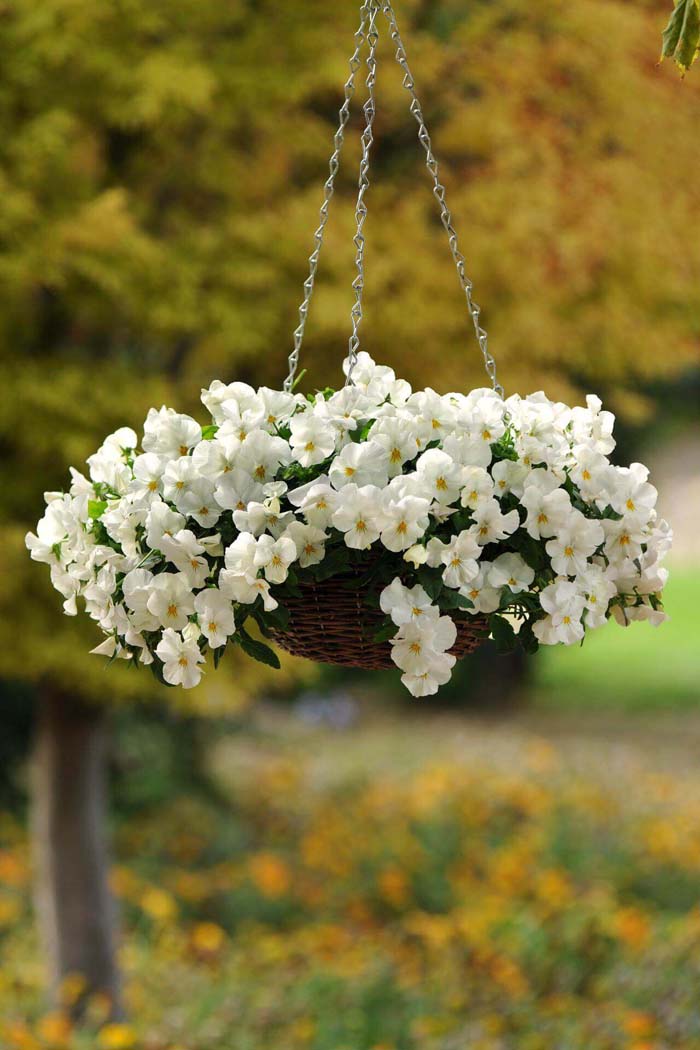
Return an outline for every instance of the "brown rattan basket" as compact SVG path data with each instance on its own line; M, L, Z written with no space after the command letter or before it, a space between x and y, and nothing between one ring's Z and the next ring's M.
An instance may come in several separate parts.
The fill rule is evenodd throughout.
M357 585L353 587L353 576L344 574L321 581L305 581L299 584L299 596L285 598L284 604L289 613L288 629L273 631L273 639L284 651L318 662L371 670L394 668L391 656L391 643L387 641L377 642L373 638L383 625L385 618L379 607L378 596L376 609L366 604L358 573L355 578ZM451 653L459 659L478 648L489 635L485 617L451 613L457 626L457 639Z

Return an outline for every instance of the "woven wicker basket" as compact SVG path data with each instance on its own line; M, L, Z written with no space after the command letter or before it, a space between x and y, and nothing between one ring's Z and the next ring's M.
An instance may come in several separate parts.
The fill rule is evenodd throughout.
M284 631L273 631L273 638L280 647L290 653L318 662L370 670L394 668L391 656L391 642L375 642L373 638L383 625L385 618L379 607L378 594L376 609L365 603L366 591L353 585L353 575L342 575L320 582L310 581L299 584L300 596L286 598L284 604L289 613L289 627ZM489 635L485 617L459 614L456 619L457 639L451 653L459 659L478 648ZM360 581L359 572L354 579Z

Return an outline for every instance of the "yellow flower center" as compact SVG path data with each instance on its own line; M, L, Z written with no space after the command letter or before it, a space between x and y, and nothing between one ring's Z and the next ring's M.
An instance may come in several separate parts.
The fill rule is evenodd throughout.
M410 644L409 648L410 652L411 652L417 655L421 652L421 643L415 641Z
M396 531L401 534L405 534L407 531L407 523L403 520L398 523L396 527Z
M351 477L356 473L355 468L349 466L344 467L344 472L347 477Z
M482 438L485 440L490 440L491 438L491 433L488 429L484 429L482 432Z
M210 633L215 633L218 629L218 624L214 621L210 621L208 624L208 629Z
M187 667L189 662L187 657L183 655L181 655L178 660L178 664L182 667Z
M563 617L563 623L567 625L571 623L571 618L567 615Z
M390 457L390 461L393 463L397 463L401 461L401 455L400 450L396 447L394 447L391 452Z
M585 468L582 472L582 478L585 480L590 480L591 476L590 472L586 469Z
M274 554L271 560L271 564L275 567L279 567L282 565L282 561L278 554Z
M482 525L479 530L479 535L482 536L486 536L488 533L488 528L486 525Z
M254 476L260 480L264 480L266 476L266 471L265 466L261 464L256 467L254 474Z
M457 555L453 555L450 562L450 567L457 567L462 564L462 559Z
M540 512L537 519L538 524L544 524L548 522L548 518L546 514L544 512Z
M443 476L439 476L436 480L435 485L438 490L443 491L447 490L447 482Z
M574 552L573 548L570 546L566 546L564 550L564 553L566 557L572 557Z
M414 616L418 616L422 615L423 610L415 606L413 607L412 608L412 615Z
M187 455L188 451L188 447L186 445L182 444L179 449L180 453L181 456Z
M158 486L157 481L153 480L151 480L148 485L148 487L149 491L154 492L156 491Z
M636 509L634 501L631 498L626 501L626 506L628 510L633 511Z
M175 487L179 490L183 489L185 484L183 480L178 480L176 483Z
M433 429L439 429L441 425L439 421L439 420L433 418L431 424Z
M315 449L315 445L313 441L309 441L305 446L305 451L310 452L314 450Z
M630 536L626 533L622 533L619 539L620 546L627 546L630 542Z
M357 532L362 532L366 531L367 526L363 519L358 519L355 526Z
M178 606L174 603L170 603L167 608L167 617L175 618L178 614Z

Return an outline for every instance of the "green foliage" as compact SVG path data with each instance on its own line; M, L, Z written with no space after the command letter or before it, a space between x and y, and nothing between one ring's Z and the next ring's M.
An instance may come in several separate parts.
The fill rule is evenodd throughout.
M678 0L663 34L662 41L662 58L672 57L684 74L696 59L700 46L700 7L697 0Z

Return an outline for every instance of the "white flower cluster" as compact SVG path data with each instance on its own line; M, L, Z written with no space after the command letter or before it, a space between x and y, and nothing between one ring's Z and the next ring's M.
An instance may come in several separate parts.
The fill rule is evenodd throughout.
M108 638L95 652L150 664L168 684L196 686L208 648L218 657L230 641L262 659L275 658L244 629L249 615L263 628L284 626L284 600L305 577L314 578L326 557L337 573L373 559L383 588L377 599L390 627L393 658L413 695L431 694L451 677L457 618L488 614L494 634L511 634L514 620L526 649L556 643L573 644L612 614L624 624L634 619L664 620L659 593L668 575L659 563L671 545L671 530L655 513L656 493L642 464L622 468L611 464L613 417L593 395L582 408L551 402L542 393L503 400L489 389L441 395L430 389L416 391L362 352L348 387L309 396L216 381L201 396L213 422L203 428L192 418L166 408L149 411L141 441L129 427L116 431L88 461L89 478L73 470L68 493L46 493L47 511L27 541L33 559L48 563L68 614L76 614L78 596Z

